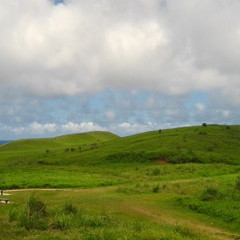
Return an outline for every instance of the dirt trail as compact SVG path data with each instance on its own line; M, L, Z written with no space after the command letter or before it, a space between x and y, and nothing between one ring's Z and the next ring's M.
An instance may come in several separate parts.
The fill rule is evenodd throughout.
M152 211L146 206L141 205L141 206L137 205L133 205L133 203L125 202L124 207L125 208L147 217L152 220L159 223L164 223L173 225L176 224L187 227L197 232L201 232L213 239L222 240L229 240L240 239L240 235L232 233L216 227L207 225L198 221L194 220L194 222L183 218L179 216L177 216L177 212L171 209L167 209L163 207L160 209L158 213ZM98 194L102 192L103 193L110 190L111 191L117 189L117 187L110 186L112 187L105 187L86 189L37 189L33 188L29 189L20 189L6 190L5 193L9 195L14 192L33 191L62 191L77 192L96 193ZM173 181L171 183L196 181L195 180L185 179L187 180Z
M214 239L223 240L230 240L237 239L240 235L231 233L219 228L214 227L205 225L205 224L197 222L192 222L188 220L180 218L175 216L173 217L168 214L164 214L164 210L161 214L157 214L150 211L149 210L137 207L129 206L131 209L141 214L145 215L149 217L156 222L161 223L167 223L172 225L176 224L187 227L194 231L199 232L201 232L208 236L210 236ZM165 211L169 211L167 210L165 209Z

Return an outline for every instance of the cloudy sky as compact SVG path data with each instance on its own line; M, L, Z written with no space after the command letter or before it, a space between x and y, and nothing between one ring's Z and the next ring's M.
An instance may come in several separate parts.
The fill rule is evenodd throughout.
M190 125L198 125L202 122L224 124L240 124L240 0L234 0L67 0L63 1L59 0L0 0L0 139L15 139L37 137L49 137L72 133L99 130L110 131L121 136L131 135L139 132Z

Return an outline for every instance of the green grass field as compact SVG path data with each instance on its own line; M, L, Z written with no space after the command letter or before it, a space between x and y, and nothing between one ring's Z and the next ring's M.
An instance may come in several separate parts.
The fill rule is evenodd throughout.
M5 239L177 239L240 239L240 126L209 125L206 127L200 126L179 128L143 133L122 138L108 132L93 132L69 135L48 139L29 139L15 141L0 147L0 189L5 189L5 193L10 195L2 196L10 200L9 204L0 203L1 219L0 231ZM40 204L41 208L37 210L30 204Z

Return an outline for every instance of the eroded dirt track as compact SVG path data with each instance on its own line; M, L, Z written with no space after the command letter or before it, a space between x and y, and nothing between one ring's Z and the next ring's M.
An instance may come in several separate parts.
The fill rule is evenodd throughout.
M240 239L240 235L229 232L220 228L205 224L196 220L192 221L185 219L177 214L177 210L172 209L168 209L164 207L158 206L159 208L157 212L152 210L145 204L139 204L139 201L135 204L131 201L124 201L121 207L126 211L134 212L138 215L141 215L150 220L154 222L165 224L169 224L173 225L175 224L187 227L194 231L203 233L211 238L209 239L224 240L231 240ZM84 193L96 195L107 192L111 191L115 191L118 187L102 187L104 188L81 189L33 189L35 188L27 189L20 189L6 190L5 195L17 194L17 192L22 192L43 191L62 191L71 193L80 193L84 194ZM174 181L171 183L175 183L178 181ZM116 206L116 210L119 206Z
M188 227L189 228L194 231L200 232L204 233L204 234L212 237L212 239L226 240L230 240L237 239L240 235L231 233L226 231L219 228L208 226L204 224L197 222L191 222L188 220L184 219L174 216L174 217L168 214L165 214L164 211L160 214L156 214L146 209L141 208L137 207L132 207L132 209L139 213L150 217L153 221L161 223L176 224Z

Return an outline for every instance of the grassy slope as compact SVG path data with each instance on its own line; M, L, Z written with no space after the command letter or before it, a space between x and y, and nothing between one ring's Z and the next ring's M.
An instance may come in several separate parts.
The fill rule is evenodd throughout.
M1 151L12 151L16 152L17 151L21 151L44 148L47 149L58 148L70 146L89 144L93 143L109 141L120 137L109 132L87 132L89 133L85 133L66 135L53 138L37 139L25 139L12 142L6 145L1 148Z
M90 133L75 134L62 136L54 138L38 139L25 139L12 142L1 147L0 148L1 159L0 160L3 165L8 159L8 164L17 164L23 161L28 162L28 164L34 163L38 159L45 159L50 161L54 159L62 159L64 155L67 151L74 152L80 148L84 151L90 150L93 144L98 144L118 138L118 136L108 132L88 132Z
M121 150L138 152L155 153L160 157L167 157L171 163L199 162L206 163L219 162L237 164L239 164L240 142L240 126L231 126L229 130L226 126L209 126L207 127L190 127L165 130L160 134L157 132L151 132L128 137L122 141L123 145Z
M12 142L0 148L1 157L0 162L1 177L0 184L0 188L33 187L90 187L120 184L133 181L135 179L145 178L150 176L157 165L157 160L164 157L171 163L186 163L190 162L211 164L215 163L232 164L225 166L221 166L222 170L215 173L214 170L208 172L208 165L204 165L199 168L198 174L189 172L187 165L180 176L174 165L166 165L164 172L165 172L164 179L171 178L179 179L188 177L211 176L225 172L232 173L236 171L232 165L240 165L240 126L210 126L204 127L200 126L198 127L189 127L164 130L160 133L157 131L148 132L122 138L108 132L93 132L82 134L76 134L63 136L50 139L29 139Z
M100 156L105 156L126 152L130 152L141 153L139 152L156 153L159 157L164 156L169 158L170 162L179 163L189 161L209 162L218 161L236 164L240 163L238 158L240 151L240 126L232 126L228 128L225 126L214 126L202 127L189 127L164 130L159 135L158 131L147 132L122 138L108 132L93 132L81 134L75 134L46 139L30 139L14 141L0 148L0 153L15 153L17 158L19 153L27 151L52 150L52 151L63 150L68 147L82 147L84 151L91 150L91 146L87 148L87 145L96 144L98 148L96 153ZM187 159L182 158L177 156L184 155L184 154L189 155ZM93 161L97 160L97 158L90 160Z
M203 127L191 127L171 129L162 131L160 134L156 131L139 134L114 140L107 143L106 146L99 148L95 153L99 158L93 158L91 153L85 157L92 156L88 159L88 163L100 160L103 162L115 162L119 163L144 162L160 159L164 157L167 158L170 163L184 163L188 162L207 163L219 162L224 163L234 164L238 165L240 162L240 126L232 126L228 128L225 126L213 126Z
M146 220L156 223L166 223L174 226L172 230L167 232L173 235L167 239L198 239L194 237L177 237L176 222L182 225L186 225L198 231L203 230L209 234L214 234L209 238L214 240L217 235L226 235L224 231L239 232L240 206L239 200L240 192L236 187L236 180L240 170L240 152L239 148L240 140L240 126L203 126L164 130L161 133L154 131L121 138L106 132L96 132L63 136L51 139L20 140L0 147L0 167L1 173L0 188L59 187L72 187L94 188L84 190L45 192L42 197L52 204L56 201L60 204L68 199L80 208L98 212L106 209L120 216ZM12 209L10 204L7 209L0 205L5 211L1 219L10 231L6 233L6 238L13 239L9 234L19 234L20 230L13 225L9 226L6 219L8 209ZM24 206L24 193L17 193L8 198L16 202L16 207ZM164 157L172 164L158 165L157 160ZM228 235L218 239L238 239L239 235ZM31 237L31 233L21 230L22 234ZM96 188L100 186L109 186L115 185L111 188ZM156 239L159 239L159 232L156 228ZM40 237L45 234L40 232L39 239L46 239ZM184 234L189 234L188 230L184 229ZM100 233L106 231L99 229ZM119 235L125 230L121 229ZM211 221L211 227L207 226ZM74 235L78 232L73 230ZM137 237L131 239L142 239ZM145 235L141 235L143 240Z

